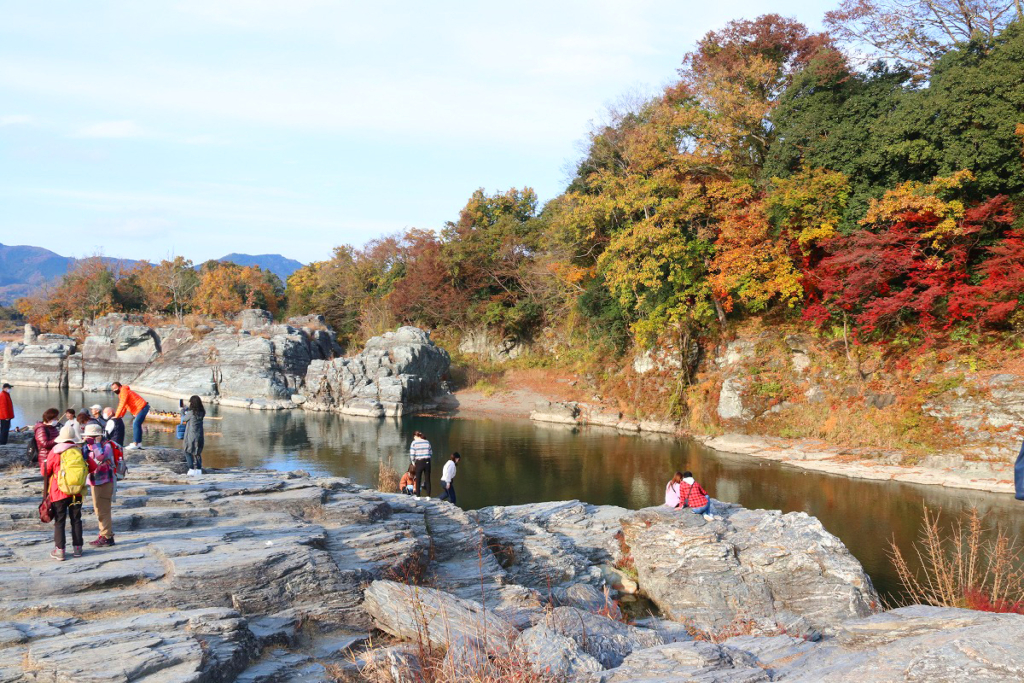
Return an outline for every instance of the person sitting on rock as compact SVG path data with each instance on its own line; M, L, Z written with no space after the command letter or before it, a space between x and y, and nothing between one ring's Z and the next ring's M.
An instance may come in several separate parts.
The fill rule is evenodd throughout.
M666 486L665 497L665 506L675 509L682 507L682 502L680 498L680 488L683 478L683 472L676 471L673 477Z
M711 504L711 500L709 495L700 484L695 481L691 472L685 471L680 486L680 497L683 507L689 507L693 513L702 514L706 520L710 521L714 519Z
M129 387L118 382L112 382L110 389L119 396L119 402L115 414L115 418L123 418L128 411L133 415L133 442L128 444L127 449L142 448L142 427L150 408L150 404Z
M96 540L89 542L92 547L103 547L116 545L112 528L111 510L116 478L116 465L111 444L102 440L103 430L98 424L88 423L84 430L85 441L82 450L89 463L89 472L88 481L99 528L99 534Z
M415 495L419 497L424 489L426 496L430 496L431 485L430 481L431 471L432 446L421 431L415 431L410 447L410 457L414 466L416 482L415 489Z
M125 431L125 427L123 419L114 417L114 409L108 406L103 408L102 415L104 422L104 434L106 439L111 440L118 444L123 449L124 445Z
M400 492L409 495L413 495L415 492L415 464L410 464L407 472L402 475L399 486Z

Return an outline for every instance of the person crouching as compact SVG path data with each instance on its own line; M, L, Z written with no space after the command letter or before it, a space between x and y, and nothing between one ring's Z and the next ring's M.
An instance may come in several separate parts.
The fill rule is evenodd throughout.
M450 460L446 462L443 468L441 480L444 490L439 500L447 500L456 505L456 493L453 481L457 472L457 466L461 458L459 452L453 452L450 457Z
M714 519L711 504L711 500L709 495L700 484L695 481L691 472L685 471L679 487L679 498L683 507L688 507L696 514L702 514L706 520L710 520Z

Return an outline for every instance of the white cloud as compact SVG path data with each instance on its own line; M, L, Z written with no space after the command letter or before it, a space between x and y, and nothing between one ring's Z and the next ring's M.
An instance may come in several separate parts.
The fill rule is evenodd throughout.
M112 138L119 139L144 137L147 133L144 129L133 121L129 120L120 120L118 121L110 121L100 122L86 126L78 130L74 137L91 138Z
M33 120L32 116L22 115L7 115L3 116L0 116L0 127L15 125L31 124Z

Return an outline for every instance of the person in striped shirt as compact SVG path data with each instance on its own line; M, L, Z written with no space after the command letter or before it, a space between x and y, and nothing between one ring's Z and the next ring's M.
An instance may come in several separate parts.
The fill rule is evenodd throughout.
M426 439L423 433L415 430L410 447L410 457L414 466L415 486L415 496L421 496L421 490L425 490L425 495L430 496L431 485L430 481L432 449L430 443Z

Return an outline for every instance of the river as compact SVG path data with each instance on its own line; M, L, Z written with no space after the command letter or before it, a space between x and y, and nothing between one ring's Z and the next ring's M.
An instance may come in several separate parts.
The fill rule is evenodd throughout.
M818 518L827 530L839 537L861 562L883 595L895 595L899 585L886 552L892 539L907 554L920 531L923 505L943 510L948 519L974 505L986 514L987 524L1000 525L1024 539L1024 514L1012 496L899 483L862 480L811 472L750 457L716 452L692 441L665 437L621 434L609 429L550 426L519 419L412 418L375 420L301 411L261 412L210 406L203 466L215 468L238 466L307 471L313 474L344 476L371 487L376 484L380 458L391 458L399 472L408 464L407 449L413 430L422 430L434 447L433 495L440 495L440 466L453 449L463 454L456 481L459 504L466 508L573 499L634 509L663 503L665 484L675 470L690 470L715 498L757 508L803 511ZM14 388L15 426L34 423L45 409L112 404L114 395L24 388ZM171 425L148 422L147 444L178 447ZM177 410L177 401L152 396L153 409Z

